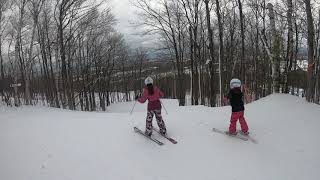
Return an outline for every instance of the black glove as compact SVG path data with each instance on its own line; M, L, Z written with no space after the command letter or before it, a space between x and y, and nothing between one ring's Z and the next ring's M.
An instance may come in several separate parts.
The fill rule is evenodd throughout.
M139 99L141 97L138 95L136 95L135 100Z

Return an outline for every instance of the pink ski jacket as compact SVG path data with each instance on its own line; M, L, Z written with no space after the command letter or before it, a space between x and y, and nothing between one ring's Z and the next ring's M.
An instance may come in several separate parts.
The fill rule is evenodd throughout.
M154 86L154 92L151 96L148 92L148 89L146 88L144 88L143 95L137 100L141 103L145 103L147 99L148 101L148 111L157 110L161 109L161 105L160 98L161 98L165 95L164 94L158 87Z

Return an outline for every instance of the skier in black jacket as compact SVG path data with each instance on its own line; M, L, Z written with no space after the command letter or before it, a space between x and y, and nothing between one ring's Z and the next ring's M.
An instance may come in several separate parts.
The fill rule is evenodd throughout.
M229 134L234 135L238 134L237 133L236 131L237 121L239 120L241 127L242 133L246 135L249 135L248 126L244 117L244 109L245 111L243 99L243 94L241 91L241 81L238 79L232 79L230 82L230 90L227 97L229 100L230 104L232 107L232 112L229 129Z

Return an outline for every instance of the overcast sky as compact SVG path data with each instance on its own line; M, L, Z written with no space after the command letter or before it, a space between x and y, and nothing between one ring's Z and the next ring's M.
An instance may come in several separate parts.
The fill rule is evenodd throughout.
M148 47L152 46L153 43L154 45L154 38L148 37L143 37L140 35L142 31L141 32L141 28L137 28L133 26L133 23L138 21L136 20L138 19L136 14L137 10L132 4L132 0L110 0L111 4L112 13L113 13L118 21L117 26L116 25L117 30L123 34L124 34L126 41L131 47Z

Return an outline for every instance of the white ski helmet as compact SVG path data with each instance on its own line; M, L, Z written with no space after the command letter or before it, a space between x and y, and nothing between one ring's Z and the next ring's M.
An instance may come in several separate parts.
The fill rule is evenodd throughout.
M236 88L242 87L241 86L241 81L238 79L232 79L230 82L230 87L231 89Z
M152 84L153 84L153 79L151 77L147 77L145 80L145 85Z

